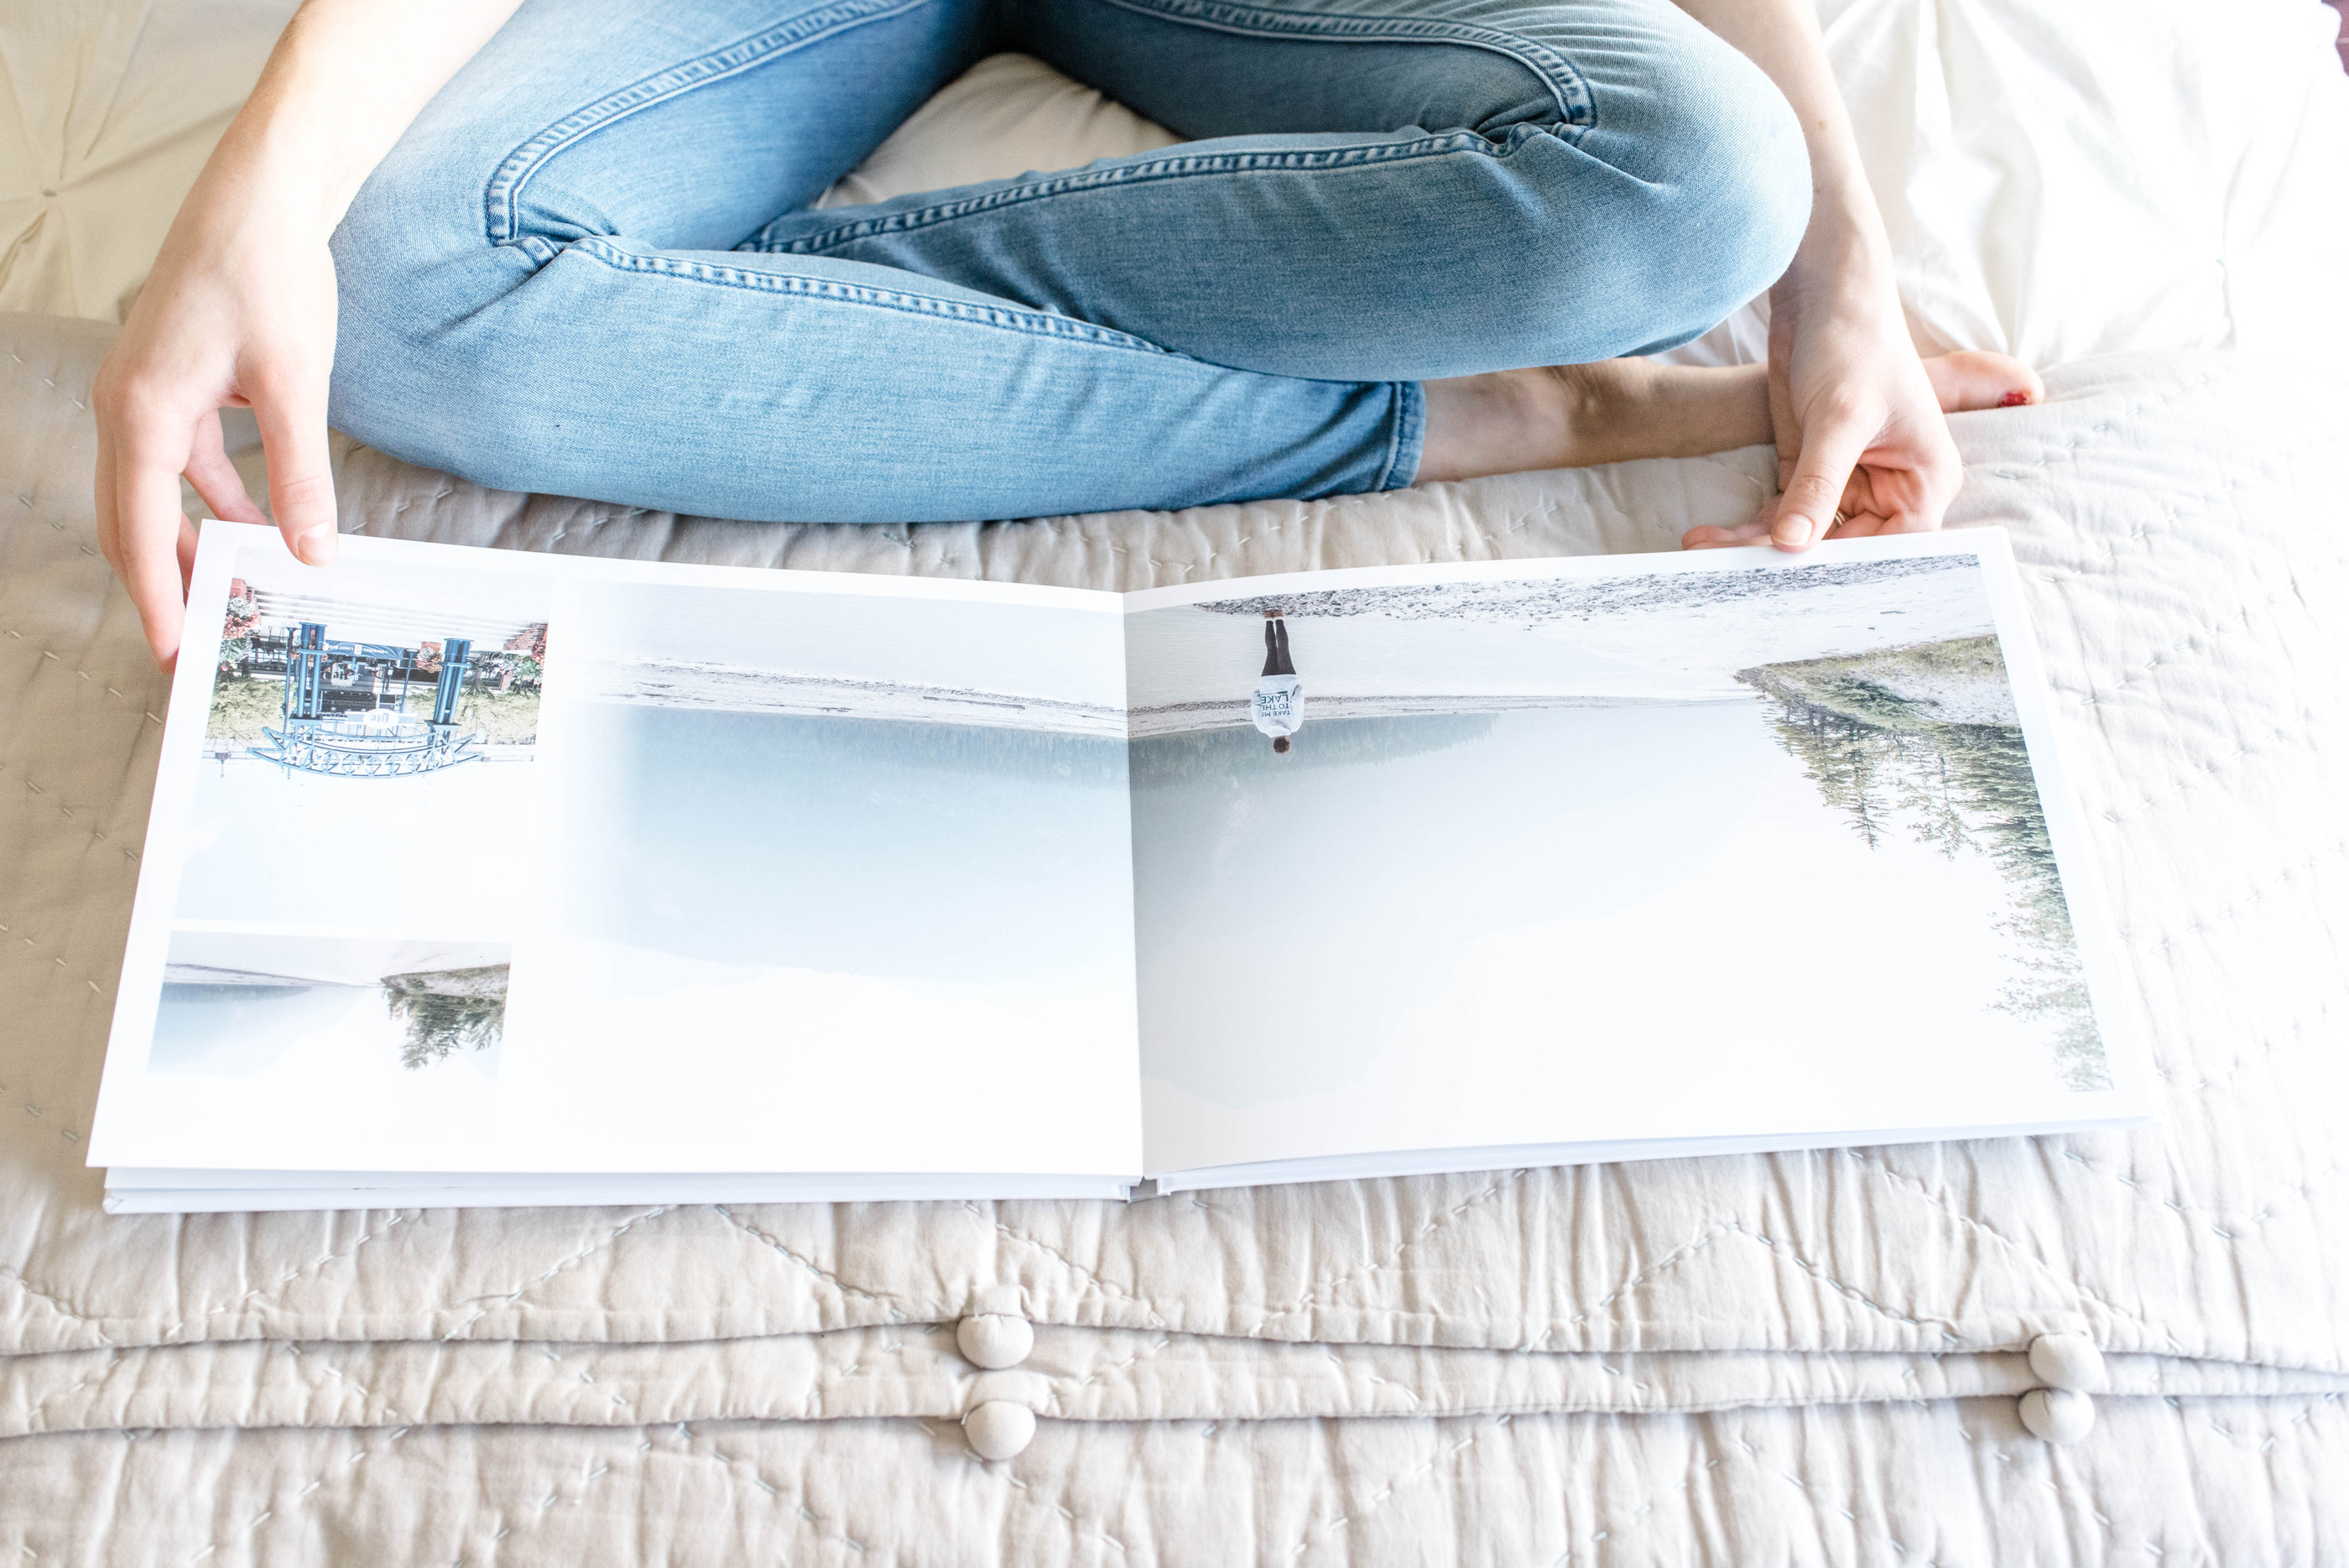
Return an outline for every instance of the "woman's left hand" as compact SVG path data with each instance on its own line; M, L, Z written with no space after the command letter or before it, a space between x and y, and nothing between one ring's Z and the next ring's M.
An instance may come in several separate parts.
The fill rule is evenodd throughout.
M1779 549L1799 553L1823 539L1937 530L1960 484L1961 466L1933 387L1908 333L1896 292L1878 264L1816 270L1798 263L1770 292L1769 377L1771 416L1779 458L1779 494L1764 504L1752 522L1732 527L1699 526L1682 535L1686 549L1743 545L1766 538Z
M1769 356L1771 416L1778 451L1780 493L1764 505L1752 522L1733 527L1700 526L1683 535L1683 547L1697 548L1768 541L1783 551L1804 551L1821 539L1937 530L1960 483L1960 458L1889 282L1869 275L1809 279L1799 264L1772 292Z

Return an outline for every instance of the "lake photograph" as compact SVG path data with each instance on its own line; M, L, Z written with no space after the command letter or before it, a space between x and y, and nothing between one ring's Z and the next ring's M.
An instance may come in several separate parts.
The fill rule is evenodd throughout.
M181 929L171 939L148 1072L238 1077L269 1071L294 1052L321 1052L347 1059L357 1077L379 1076L387 1065L410 1074L451 1064L493 1077L502 1033L512 949L502 943L436 941L289 932Z
M961 1144L974 1161L1069 1145L1068 1106L1126 1107L1127 1126L1102 1130L1103 1169L1131 1159L1134 1025L1128 795L1118 617L1111 610L839 593L578 582L563 586L563 624L584 657L549 711L561 762L550 805L556 828L543 941L533 947L532 1038L546 1056L544 1106L587 1107L613 1075L636 1073L653 1042L669 1070L640 1089L647 1123L691 1116L704 1158L771 1141L781 1111L874 1092L876 1060L904 1097L894 1129L930 1158ZM789 1160L815 1159L806 1140L832 1133L821 1116L795 1126ZM871 1160L870 1147L825 1157ZM732 1091L710 1106L711 1083Z
M1457 1143L1568 1141L1584 1120L1627 1137L1647 1101L1659 1136L1702 1134L1708 1105L1724 1126L1788 1090L1784 1064L1800 1059L1833 1115L1991 1072L2063 1094L2111 1086L1978 563L1951 555L1734 575L1509 580L1337 590L1154 609L1130 617L1137 941L1153 1164L1202 1165L1370 1147L1454 1107ZM1264 676L1266 626L1278 621L1303 722L1280 735L1254 722L1247 693ZM1806 1010L1756 1009L1802 973Z

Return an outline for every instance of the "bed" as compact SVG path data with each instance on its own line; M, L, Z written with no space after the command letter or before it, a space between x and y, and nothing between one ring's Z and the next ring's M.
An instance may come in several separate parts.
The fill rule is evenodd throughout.
M1185 1194L1127 1205L1017 1203L107 1217L82 1155L143 829L163 690L94 545L88 380L178 198L283 19L280 4L191 0L0 18L13 119L0 127L0 1544L29 1563L1058 1563L2315 1562L2349 1557L2348 846L2333 800L2349 766L2349 509L2342 499L2349 93L2322 6L2275 0L2208 22L2186 8L1863 0L1826 7L1830 41L1891 224L1920 344L2007 348L2044 369L2049 401L1954 421L1969 473L1951 524L2009 527L2136 985L2126 997L2159 1064L2164 1122L2140 1132ZM1767 492L1769 452L1517 475L1369 497L977 524L857 528L738 524L487 491L336 441L347 528L481 545L1123 587L1301 567L1667 548L1685 526L1741 517ZM840 201L1153 146L1164 133L1027 59L999 56L948 89L834 194ZM1682 353L1753 358L1763 323L1749 310Z

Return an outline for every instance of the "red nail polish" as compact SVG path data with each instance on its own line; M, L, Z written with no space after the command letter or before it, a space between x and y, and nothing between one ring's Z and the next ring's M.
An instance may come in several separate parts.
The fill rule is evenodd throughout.
M2029 394L2021 390L2012 390L2002 396L1998 405L2001 409L2027 405L2030 401Z

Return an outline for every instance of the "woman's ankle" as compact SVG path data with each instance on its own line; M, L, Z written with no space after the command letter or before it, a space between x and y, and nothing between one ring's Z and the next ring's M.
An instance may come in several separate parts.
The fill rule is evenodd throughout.
M1766 372L1761 366L1696 369L1630 358L1506 372L1423 383L1427 423L1418 483L1433 483L1535 469L1585 466L1651 457L1699 455L1771 441Z
M1696 456L1773 442L1767 368L1762 364L1700 369L1625 358L1583 365L1515 370L1423 383L1427 418L1418 483L1532 470L1593 465L1644 458ZM2037 403L2046 395L2039 377L2019 360L1993 352L1961 351L1927 358L1925 368L1944 413Z

